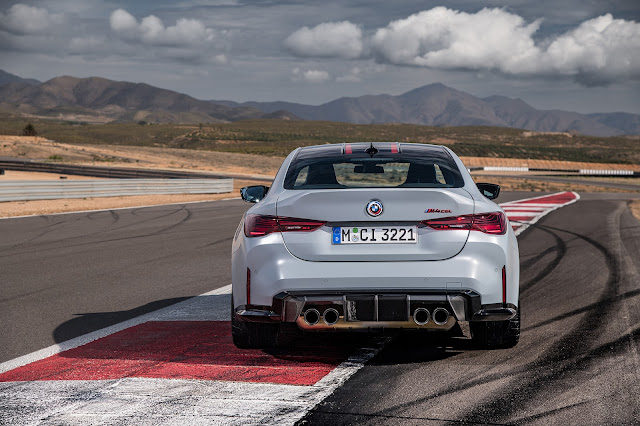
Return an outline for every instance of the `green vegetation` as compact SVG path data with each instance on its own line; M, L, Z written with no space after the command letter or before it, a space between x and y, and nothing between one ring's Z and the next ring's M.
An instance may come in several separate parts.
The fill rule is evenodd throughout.
M397 141L441 144L451 147L458 155L466 156L537 159L634 164L640 164L640 139L636 137L593 137L576 135L533 133L517 129L473 126L455 127L434 127L404 124L359 125L347 123L285 120L250 120L219 124L200 123L191 125L165 124L112 123L99 125L91 125L50 120L34 120L41 136L55 141L73 144L106 144L167 147L256 154L283 157L298 146L343 142L372 141ZM5 115L0 117L0 134L21 134L25 122Z
M65 159L62 156L58 155L50 155L48 158L48 160L53 161L62 161Z
M37 131L36 131L34 126L30 123L28 123L25 127L22 132L24 136L37 136Z

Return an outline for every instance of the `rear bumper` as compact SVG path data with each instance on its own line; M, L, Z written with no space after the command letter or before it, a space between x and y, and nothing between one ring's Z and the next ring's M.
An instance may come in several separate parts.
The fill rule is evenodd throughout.
M471 291L448 292L446 293L396 289L387 291L363 292L282 292L273 297L272 306L241 305L235 309L236 320L250 322L275 323L281 322L296 323L302 330L315 331L341 330L345 331L398 328L407 329L433 329L445 331L451 328L457 321L491 321L508 320L516 316L516 307L512 305L481 305L481 298L478 293Z
M375 292L383 294L390 290L392 295L404 291L408 294L437 292L441 294L454 294L459 292L470 291L481 295L483 305L503 303L502 269L506 264L507 276L506 303L514 305L518 304L519 268L517 250L514 245L512 253L504 236L476 235L472 233L464 249L454 258L437 261L375 262L314 262L298 259L286 250L280 235L272 234L261 238L245 239L232 254L232 280L235 307L250 304L273 307L273 297L283 292L306 295L321 292L329 294L341 294L346 291L364 293ZM247 297L247 269L251 272L250 298Z

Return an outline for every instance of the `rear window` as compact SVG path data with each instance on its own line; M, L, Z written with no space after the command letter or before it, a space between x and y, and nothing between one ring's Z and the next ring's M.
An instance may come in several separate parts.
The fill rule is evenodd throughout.
M374 151L365 152L371 145L358 143L345 146L335 145L302 149L293 160L287 172L284 184L285 189L318 189L398 187L437 188L461 187L464 185L463 179L455 163L449 153L440 147L408 144L374 143Z

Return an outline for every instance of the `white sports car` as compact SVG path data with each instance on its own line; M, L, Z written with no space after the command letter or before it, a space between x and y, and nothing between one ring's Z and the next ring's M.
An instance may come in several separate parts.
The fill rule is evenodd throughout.
M460 159L448 147L408 143L346 143L297 148L285 159L270 188L259 186L244 187L240 192L245 201L256 203L244 215L234 237L232 248L232 331L234 343L240 347L265 347L277 344L284 329L295 325L305 331L343 331L397 329L448 331L459 321L468 321L473 340L483 347L510 347L518 342L520 330L519 301L519 252L516 238L503 210L492 201L499 193L499 185L475 183Z

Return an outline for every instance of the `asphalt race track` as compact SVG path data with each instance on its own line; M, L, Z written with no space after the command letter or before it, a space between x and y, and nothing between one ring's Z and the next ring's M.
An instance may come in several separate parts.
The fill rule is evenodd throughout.
M550 213L519 236L521 259L521 298L523 331L520 342L514 349L486 351L474 349L466 338L432 339L410 333L392 337L383 349L301 420L300 424L637 424L640 415L640 224L627 209L628 194L581 194L580 201ZM144 314L230 284L230 242L246 203L234 200L213 202L0 220L0 363L43 348ZM528 193L504 193L498 203L532 196Z

